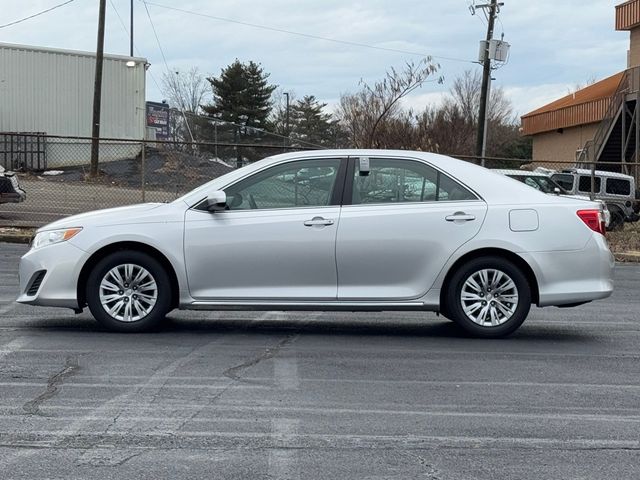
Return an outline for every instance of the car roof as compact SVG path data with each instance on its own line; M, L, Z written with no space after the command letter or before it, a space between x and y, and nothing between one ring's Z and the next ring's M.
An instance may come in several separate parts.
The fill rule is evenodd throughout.
M632 176L616 172L602 171L596 170L595 173L596 176L625 179L630 180L634 178ZM573 169L564 169L558 173L576 173L580 175L591 175L591 170L589 169L571 168Z
M543 177L547 178L551 175L541 172L529 171L525 170L507 169L492 169L494 172L509 176L513 175L520 176L539 177Z

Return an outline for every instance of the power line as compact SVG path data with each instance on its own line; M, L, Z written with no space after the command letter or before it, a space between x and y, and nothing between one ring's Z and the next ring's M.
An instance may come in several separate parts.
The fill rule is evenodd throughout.
M171 74L165 54L160 42L157 32L145 0L142 0L155 37L166 68L168 78L170 78ZM180 105L180 109L184 118L186 127L189 134L192 142L194 142L194 137L183 107L184 106Z
M342 40L299 32L263 25L256 24L238 20L221 17L169 6L156 3L144 0L140 0L146 5L152 5L157 7L192 15L213 19L225 22L237 24L254 28L282 33L335 43L365 48L424 57L428 57L436 59L466 63L474 63L473 61L459 58L433 55L424 53L399 49L383 47L351 41Z
M167 72L170 73L170 71L167 60L162 47L154 24L147 6L147 2L143 0L142 1L153 31L154 35L162 57L166 68Z
M129 38L129 31L124 22L115 5L112 0L109 1L120 23L128 38ZM148 72L153 82L156 86L161 93L162 89L159 84L152 71L148 69ZM145 57L143 53L134 45L135 50L140 57Z
M46 13L56 9L73 2L75 0L68 0L64 2L34 14L12 22L6 24L0 25L0 28L3 28L18 24Z

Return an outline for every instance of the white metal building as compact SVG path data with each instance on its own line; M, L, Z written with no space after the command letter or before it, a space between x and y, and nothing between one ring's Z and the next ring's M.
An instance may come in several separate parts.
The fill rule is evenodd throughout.
M91 137L93 93L95 72L95 53L0 43L0 132L38 132L53 135ZM105 54L103 72L101 121L101 138L143 139L145 132L145 87L146 59ZM78 156L77 145L74 154L66 156L60 151L48 151L48 167L62 166L55 163L84 163L89 157L89 151ZM137 154L136 150L101 148L101 160L106 161ZM64 148L60 141L48 142L47 149Z

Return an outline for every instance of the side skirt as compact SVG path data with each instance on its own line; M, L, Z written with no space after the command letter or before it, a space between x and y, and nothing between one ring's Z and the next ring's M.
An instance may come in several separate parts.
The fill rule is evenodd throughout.
M398 310L415 311L438 311L438 305L428 305L423 302L342 302L335 301L319 302L294 302L274 301L270 302L258 301L198 301L185 305L183 305L179 308L190 310L222 310L285 311L390 311Z

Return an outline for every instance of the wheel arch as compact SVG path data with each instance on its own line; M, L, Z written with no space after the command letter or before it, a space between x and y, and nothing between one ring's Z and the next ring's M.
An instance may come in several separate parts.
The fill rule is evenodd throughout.
M94 252L84 264L79 275L76 290L78 305L82 309L86 304L86 296L85 287L90 273L100 260L110 254L115 252L128 250L141 252L149 255L159 262L165 269L170 278L172 295L171 304L171 308L177 308L179 301L179 282L174 267L165 255L157 249L145 243L132 241L123 241L107 245Z
M448 271L443 281L440 293L440 309L445 304L444 299L445 293L449 287L449 283L454 273L463 265L470 260L481 257L490 256L494 256L503 258L511 262L522 270L531 288L532 303L539 304L539 287L537 278L532 268L523 258L511 251L499 248L482 248L468 252L455 261Z

